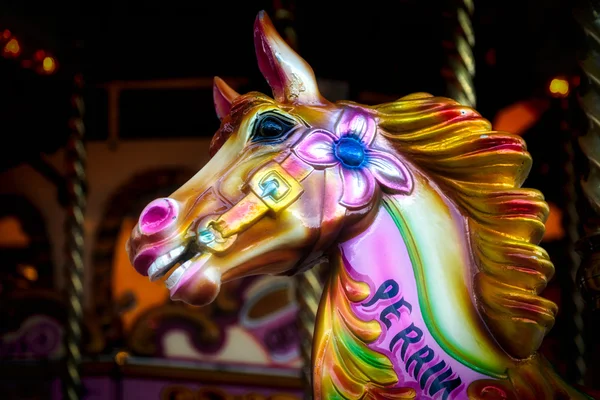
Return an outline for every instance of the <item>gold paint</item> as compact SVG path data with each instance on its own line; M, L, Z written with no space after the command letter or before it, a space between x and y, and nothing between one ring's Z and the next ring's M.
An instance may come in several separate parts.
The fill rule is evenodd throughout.
M493 334L506 351L516 358L526 358L536 350L540 343L538 334L519 335L516 343L514 333L522 331L531 332L530 324L538 325L540 332L546 333L550 326L547 316L554 315L555 308L550 301L540 301L539 294L551 276L548 272L549 259L535 244L543 235L547 206L538 191L520 188L530 169L531 159L521 138L507 133L490 131L491 125L476 112L451 100L433 97L385 104L374 107L379 112L381 132L401 154L413 162L444 190L469 218L469 228L473 248L486 248L489 242L482 240L482 236L493 236L496 243L521 242L529 245L521 249L529 251L511 262L513 269L511 275L498 272L493 276L501 276L512 289L509 293L497 286L485 284L486 292L480 284L474 288L480 313ZM488 271L497 269L497 265L484 257L478 257L477 264L480 269L478 279L491 275ZM504 141L510 150L497 151L493 141ZM496 202L500 197L504 207L489 210L488 204ZM502 258L508 262L512 253L512 247L506 246ZM527 311L534 303L545 310L533 313ZM532 273L537 276L535 289L531 290ZM420 118L414 119L416 111Z
M368 297L370 293L370 289L367 283L353 280L349 275L345 268L339 268L339 277L340 283L344 291L344 295L347 297L350 302L359 302L363 301Z
M296 181L301 182L311 173L314 171L314 168L304 162L298 158L295 154L291 153L281 164L281 167L292 175Z
M456 209L431 180L414 170L415 188L411 196L398 198L392 204L404 218L420 259L415 270L417 282L421 282L419 302L424 315L429 317L427 325L434 337L445 350L469 365L475 365L489 374L503 375L506 368L512 361L498 345L482 320L473 301L471 286L476 266L472 264L466 229L466 219ZM427 238L442 236L445 240L435 240L435 246ZM452 299L452 306L448 303L446 299Z
M546 252L537 244L543 235L548 208L541 194L535 190L521 188L531 166L531 160L523 140L516 135L491 131L491 125L476 112L451 100L432 96L408 101L399 101L373 107L378 111L382 133L399 153L419 168L452 199L467 218L469 235L478 269L473 284L475 303L490 332L502 347L515 360L506 364L509 379L489 388L500 394L505 389L509 390L503 398L508 399L515 395L528 400L556 397L578 399L585 398L558 377L553 370L536 351L543 337L552 326L557 309L555 304L539 296L555 270ZM468 394L475 399L486 399L493 393L487 390L486 381L473 381ZM497 151L498 143L503 143L502 151Z
M246 229L264 215L269 209L267 205L254 193L250 193L233 207L219 217L215 224L215 228L226 238L234 234Z
M268 164L252 177L249 183L251 190L276 214L298 199L304 191L303 188L294 177L293 177L276 162L272 162ZM265 196L262 195L264 186L269 181L276 181L278 186L277 190L273 195Z
M377 321L365 322L357 318L351 308L351 301L345 293L351 293L357 298L367 298L370 292L359 282L352 280L345 270L339 255L330 261L330 276L319 309L318 323L315 330L315 341L313 350L314 368L314 390L315 398L329 398L338 392L342 398L353 399L368 398L369 391L379 388L388 387L396 383L398 379L390 360L385 356L370 349L366 344L376 340L381 334L381 327Z
M509 378L501 383L511 382L514 392L511 394L521 400L556 399L591 399L568 385L555 371L553 367L541 356L536 354L525 363L518 364L515 368L509 369Z

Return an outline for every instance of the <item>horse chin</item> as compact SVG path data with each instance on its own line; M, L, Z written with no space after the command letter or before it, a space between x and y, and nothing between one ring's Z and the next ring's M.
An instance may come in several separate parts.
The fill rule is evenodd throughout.
M170 299L177 301L181 301L194 306L201 306L209 304L214 301L219 293L221 284L221 273L218 267L211 265L210 261L213 255L206 253L194 257L184 264L176 268L171 275L166 281L166 285L170 292Z

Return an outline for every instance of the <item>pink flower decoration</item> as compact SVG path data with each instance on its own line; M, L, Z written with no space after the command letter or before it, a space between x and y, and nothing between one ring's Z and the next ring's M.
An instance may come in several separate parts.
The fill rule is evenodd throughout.
M321 129L317 129L308 134L297 146L294 150L297 156L317 169L334 168L338 169L343 183L343 193L340 203L349 208L361 208L368 204L374 195L376 182L388 193L410 193L412 189L412 180L410 174L404 164L395 156L386 152L371 147L377 129L375 120L371 116L354 109L347 109L343 113L336 126L334 133Z

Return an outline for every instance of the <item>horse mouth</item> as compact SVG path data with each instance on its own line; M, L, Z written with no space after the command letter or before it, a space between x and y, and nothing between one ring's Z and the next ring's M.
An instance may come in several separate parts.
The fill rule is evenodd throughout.
M192 260L197 254L184 245L181 245L156 258L148 269L148 277L151 282L156 281L168 274L171 271L173 271L165 281L165 286L169 289L176 285L181 278L192 263Z
M147 269L147 274L150 281L155 281L169 275L163 282L169 291L172 300L178 300L197 306L208 304L214 300L218 294L221 283L221 273L217 267L210 265L211 252L197 252L193 245L180 245L155 258Z

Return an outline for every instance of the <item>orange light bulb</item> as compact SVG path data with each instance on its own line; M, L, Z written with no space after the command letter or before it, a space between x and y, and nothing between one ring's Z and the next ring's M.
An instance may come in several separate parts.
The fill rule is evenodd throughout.
M15 57L19 55L21 51L20 45L17 39L15 38L11 38L6 44L4 48L4 51L5 55Z
M53 73L56 69L56 62L53 57L47 56L43 59L42 63L42 67L43 71L49 74Z
M566 79L560 78L554 78L550 83L549 87L550 93L554 95L556 97L566 97L569 93L570 89L569 87L569 83Z

